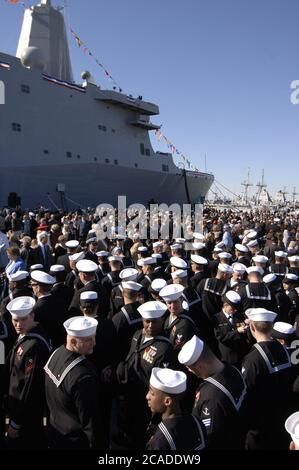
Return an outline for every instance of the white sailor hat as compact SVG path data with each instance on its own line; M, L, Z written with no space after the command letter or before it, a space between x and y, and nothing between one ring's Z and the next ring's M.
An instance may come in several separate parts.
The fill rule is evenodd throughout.
M157 241L155 242L154 242L152 246L154 247L152 248L162 247L163 246L163 242L161 241Z
M139 248L138 246L138 252L148 252L148 248L144 246L140 246Z
M17 282L26 279L29 275L30 274L26 271L18 271L8 276L10 281Z
M148 301L150 302L146 302L138 307L137 309L143 319L152 319L161 318L165 313L167 309L166 305L164 303L157 301Z
M190 366L194 364L200 357L202 353L204 346L204 342L199 338L195 335L189 340L189 341L184 344L180 352L179 351L178 359L180 363L186 366Z
M136 281L138 273L138 270L134 268L126 268L119 272L119 278L124 281Z
M193 243L192 244L192 248L195 250L200 250L204 248L205 248L206 244L205 246L205 243L199 242L195 242Z
M256 246L258 246L258 242L255 238L255 240L251 240L251 241L247 243L247 247L252 248Z
M117 246L113 248L111 254L112 252L113 257L115 254L117 257L117 253L121 253L123 252L122 247L118 246Z
M247 247L247 246L237 243L236 245L235 243L235 248L236 250L241 252L246 253L249 251Z
M208 264L208 263L207 259L201 256L197 255L191 254L191 261L196 264L200 265L204 265Z
M159 292L159 296L165 301L168 302L175 301L181 297L184 290L184 286L177 284L170 284L166 286Z
M297 255L292 255L294 256L289 256L288 259L290 262L298 262L299 260L299 256Z
M221 241L215 245L215 247L220 248L224 248L225 246L225 245L224 241Z
M292 440L296 446L297 447L299 447L299 411L296 412L289 416L285 422L285 427L286 431L290 434Z
M186 261L185 261L181 258L174 256L175 257L171 257L170 260L171 265L179 269L187 269L187 265Z
M278 222L280 222L281 219L279 217L275 217L273 220L273 221Z
M65 245L68 248L74 249L78 247L79 245L79 241L75 240L70 240L66 242Z
M161 278L157 278L153 280L151 284L151 289L155 292L159 293L161 289L165 287L167 284L166 280Z
M232 257L232 255L230 253L226 252L220 252L222 253L218 253L220 254L218 255L220 259L224 258L225 259L231 259Z
M274 252L275 256L276 257L285 258L287 257L287 253L281 250L277 251Z
M69 256L69 260L72 261L77 262L83 259L85 255L85 254L82 250L81 252L77 253L74 254Z
M266 264L269 260L267 256L261 255L257 255L252 258L253 261L258 263L262 263Z
M251 320L254 322L273 322L277 316L277 314L264 308L250 308L245 311L245 315Z
M95 243L97 243L97 238L96 237L93 237L89 238L87 241L86 239L86 244Z
M223 251L222 248L215 246L213 250L214 253L219 253Z
M57 265L52 265L50 268L50 273L54 273L61 272L65 271L65 267L63 265L55 264Z
M270 284L276 280L277 278L277 277L274 273L270 273L266 275L263 278L263 282L266 284Z
M125 281L121 283L121 285L123 289L127 289L135 291L137 291L137 292L141 290L143 286L140 284L136 282L132 281Z
M85 291L80 294L80 305L83 307L94 307L98 302L98 293L94 291Z
M88 273L96 272L98 269L98 265L94 262L90 260L86 259L85 259L78 261L76 265L76 268L79 272Z
M180 371L176 371L171 369L154 367L152 370L150 378L150 385L154 388L163 392L167 394L180 394L186 391L186 387L187 377L185 373Z
M293 282L297 282L298 280L298 276L296 276L296 275L292 273L288 273L288 275L287 273L282 281L284 283Z
M75 337L80 337L78 338L84 337L95 336L98 322L95 318L83 316L77 316L69 319L64 322L63 325L68 335Z
M109 252L103 250L96 253L97 258L98 257L107 257L109 256Z
M123 257L117 256L109 256L108 261L111 262L115 262L115 261L123 263L122 258Z
M182 245L177 243L174 243L174 244L170 246L171 251L177 250L178 249L182 249Z
M260 273L258 274L263 275L264 271L261 267L253 266L246 268L246 270L247 274L249 275L253 273Z
M223 302L226 303L227 303L233 307L237 307L239 303L240 305L241 300L241 296L236 292L232 290L230 290L225 293L223 297Z
M151 257L146 257L148 258L143 258L139 260L141 262L137 264L140 266L143 266L156 264L156 259Z
M232 274L233 272L233 268L227 264L225 264L219 263L217 267L218 270L222 272Z
M16 319L25 317L31 313L36 302L33 297L27 296L22 296L16 298L9 302L6 308L10 313L13 319Z
M34 217L35 215L35 213L33 212L29 212L29 216Z
M237 272L242 274L245 273L246 269L246 266L242 263L236 262L231 265L233 269L233 272Z
M162 259L162 255L159 253L154 253L150 256L153 258L157 260L158 259Z
M40 270L44 269L44 266L41 264L33 264L35 265L31 265L30 269L30 273L31 272L35 270Z
M193 238L197 240L202 240L204 239L204 235L202 233L198 232L193 232Z
M246 237L251 240L255 239L257 236L257 232L253 230L251 230L247 233Z
M38 284L53 285L55 282L56 281L54 277L48 274L43 271L37 270L33 270L35 271L31 272L31 279L37 282Z
M176 243L183 244L187 241L186 240L185 238L176 238L175 241Z
M179 269L171 273L171 275L172 279L179 278L184 278L188 276L188 274L187 270L185 270Z
M272 337L280 339L291 339L296 336L295 335L295 329L291 324L284 322L275 322L272 328Z

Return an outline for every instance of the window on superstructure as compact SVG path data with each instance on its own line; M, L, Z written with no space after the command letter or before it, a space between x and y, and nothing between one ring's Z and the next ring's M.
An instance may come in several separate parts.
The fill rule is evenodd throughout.
M138 164L136 162L134 166L136 167L134 168L138 168Z
M115 129L112 129L112 133L115 133L116 132Z
M21 84L21 92L28 94L30 93L30 86L23 84Z
M77 158L80 159L82 157L79 155L77 155Z
M67 159L68 158L72 158L72 152L66 152Z
M98 125L98 129L103 131L106 132L107 131L107 127L104 125Z
M44 149L44 154L49 154L49 151L46 149Z
M107 157L105 160L105 163L109 163L110 161Z
M146 148L145 151L146 156L150 156L150 149Z
M97 157L94 157L94 161L97 161Z
M21 132L21 124L13 122L12 125L12 130L16 132Z
M162 171L167 172L169 172L169 168L168 165L163 164L162 167Z
M118 160L114 160L114 164L117 165L118 165Z
M140 143L140 151L142 155L145 155L145 147L143 143Z

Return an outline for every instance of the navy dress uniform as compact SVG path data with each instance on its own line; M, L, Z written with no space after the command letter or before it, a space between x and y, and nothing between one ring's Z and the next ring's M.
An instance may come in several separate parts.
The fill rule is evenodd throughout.
M246 386L240 371L231 365L223 365L214 355L217 365L215 372L206 376L200 385L196 395L193 414L204 423L207 433L207 450L229 450L242 449L244 442L244 432L241 411L246 393ZM191 368L200 358L204 349L204 343L197 337L195 336L184 345L178 357L181 364Z
M92 352L98 323L95 319L83 317L72 317L64 323L67 334L67 343L53 352L45 366L46 379L45 384L46 398L49 411L48 432L50 448L61 450L94 449L105 448L106 442L105 437L101 430L101 420L99 404L99 380L96 370L93 365L87 358L85 348L91 348L88 353ZM93 339L90 346L89 342Z
M180 411L171 409L164 417L164 413L155 433L147 443L146 450L181 451L189 451L198 452L205 449L205 426L198 418L191 414L185 414ZM172 370L168 368L153 368L150 379L150 390L146 396L150 407L151 405L151 390L162 392L166 398L168 394L171 396L180 396L186 391L187 385L187 377L184 372Z
M15 328L19 335L10 353L7 365L9 369L9 381L7 411L10 421L10 426L14 431L18 433L18 439L9 439L9 446L21 449L39 449L45 447L45 441L43 429L43 417L45 405L44 384L44 377L43 368L49 356L51 349L50 342L46 334L40 325L34 321L33 308L36 301L31 297L18 297L10 302L7 307L8 311L11 313ZM11 437L9 433L7 437Z
M123 294L122 292L123 288L121 284L119 284L112 289L110 296L110 310L109 317L112 318L116 313L120 311L124 304ZM137 269L131 268L125 268L119 273L119 277L121 280L121 282L132 281L136 281L138 273Z

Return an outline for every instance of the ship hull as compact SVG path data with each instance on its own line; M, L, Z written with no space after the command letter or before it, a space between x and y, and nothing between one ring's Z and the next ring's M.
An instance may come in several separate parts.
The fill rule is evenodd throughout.
M102 203L109 203L116 207L118 203L118 196L126 196L126 204L140 203L146 205L152 200L159 204L163 203L168 204L176 203L181 204L188 203L187 188L191 203L202 203L214 179L209 176L186 176L186 182L182 173L175 174L162 173L141 169L134 169L121 166L105 165L89 163L83 164L78 163L73 166L67 165L51 165L15 167L0 167L0 203L2 207L8 205L8 197L9 193L15 193L20 197L22 207L31 208L41 205L54 208L61 207L72 209L76 207L96 206ZM62 196L65 197L62 204Z

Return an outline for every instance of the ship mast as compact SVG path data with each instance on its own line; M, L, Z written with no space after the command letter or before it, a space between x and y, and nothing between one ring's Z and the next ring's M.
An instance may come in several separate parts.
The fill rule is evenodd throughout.
M256 201L257 205L259 203L259 199L263 189L267 187L267 186L264 181L264 169L262 169L262 180L256 184L257 188L258 188L256 197Z
M296 191L296 187L293 187L292 198L294 211L296 208L296 196L298 193Z
M247 205L249 203L248 198L249 187L254 185L251 183L250 182L250 168L248 168L247 178L248 179L240 183L242 184L240 185L244 186L244 191L242 199L243 199L243 203Z

